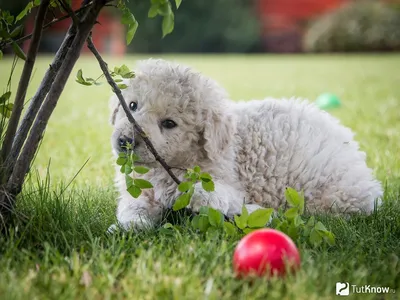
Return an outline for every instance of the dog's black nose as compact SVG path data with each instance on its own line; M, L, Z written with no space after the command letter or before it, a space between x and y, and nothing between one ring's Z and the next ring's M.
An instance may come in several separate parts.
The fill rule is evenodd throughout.
M128 137L124 136L119 138L119 146L121 149L126 151L127 148L129 144L130 144L133 149L133 139L132 139Z

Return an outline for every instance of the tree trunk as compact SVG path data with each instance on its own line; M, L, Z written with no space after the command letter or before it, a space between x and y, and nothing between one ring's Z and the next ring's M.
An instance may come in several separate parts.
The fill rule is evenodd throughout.
M87 39L97 19L97 17L102 8L112 0L94 0L80 19L72 44L66 42L62 44L67 50L65 57L52 83L46 99L41 106L39 110L35 121L18 158L17 159L6 184L3 184L0 189L0 224L5 222L6 218L10 216L14 207L16 197L21 191L25 177L29 170L32 161L37 150L50 117L56 105L74 66L80 55L81 50ZM42 82L40 89L46 87ZM69 39L71 35L67 35L65 39ZM63 53L64 49L60 49L59 52ZM42 92L39 90L37 94ZM54 60L53 64L57 63Z

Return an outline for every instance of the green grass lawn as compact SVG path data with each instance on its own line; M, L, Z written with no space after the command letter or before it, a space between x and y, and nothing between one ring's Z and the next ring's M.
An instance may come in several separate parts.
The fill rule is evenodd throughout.
M248 282L235 279L232 274L231 256L237 241L223 237L204 236L187 229L180 233L167 234L156 230L149 232L108 235L104 232L115 220L115 192L113 188L113 160L111 156L108 99L111 90L106 84L96 87L81 86L70 78L48 127L30 178L18 202L15 223L6 235L0 236L0 299L264 299L335 299L335 282L341 281L360 286L365 285L389 287L397 290L397 295L353 294L350 299L397 299L400 292L400 154L400 55L308 56L171 56L165 57L191 65L220 82L228 91L233 99L298 96L313 100L322 92L334 92L341 98L343 105L332 113L357 133L356 138L368 156L368 163L385 186L385 205L382 210L368 217L358 216L349 220L326 216L318 216L337 237L336 246L313 248L299 244L302 258L302 268L296 275L283 280L268 281L264 279ZM74 73L81 67L87 77L96 77L101 74L97 64L91 56L82 57ZM41 57L38 62L28 95L32 96L50 61L50 57ZM11 60L0 61L2 89L6 86ZM132 66L139 57L130 56L121 61L108 59L110 66L125 64ZM68 188L64 189L88 158L87 164ZM13 80L14 91L22 68L20 63Z

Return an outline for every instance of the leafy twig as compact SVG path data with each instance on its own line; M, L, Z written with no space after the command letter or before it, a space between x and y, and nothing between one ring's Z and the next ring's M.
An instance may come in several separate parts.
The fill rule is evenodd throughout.
M175 175L172 171L171 168L158 153L144 131L138 124L131 114L127 105L120 90L109 72L107 63L103 60L100 54L93 43L93 42L90 36L87 40L88 47L94 55L98 61L99 65L103 72L107 81L112 88L125 112L129 121L133 124L134 128L139 134L152 154L153 154L155 158L162 166L178 186L181 182Z

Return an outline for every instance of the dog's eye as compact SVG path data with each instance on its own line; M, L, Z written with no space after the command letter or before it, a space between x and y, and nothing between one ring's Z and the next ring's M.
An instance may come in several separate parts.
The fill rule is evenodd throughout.
M173 121L168 119L163 121L162 120L161 124L164 128L171 129L177 126L177 124Z
M132 111L136 111L137 109L137 103L135 102L130 102L129 107Z

